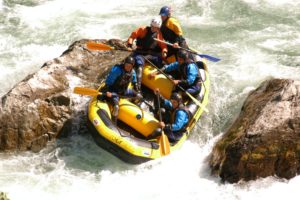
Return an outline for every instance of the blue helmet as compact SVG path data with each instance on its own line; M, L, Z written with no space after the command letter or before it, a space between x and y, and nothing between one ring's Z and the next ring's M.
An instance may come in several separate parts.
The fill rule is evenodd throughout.
M160 10L160 11L159 15L164 16L169 16L171 12L171 8L168 6L163 6Z

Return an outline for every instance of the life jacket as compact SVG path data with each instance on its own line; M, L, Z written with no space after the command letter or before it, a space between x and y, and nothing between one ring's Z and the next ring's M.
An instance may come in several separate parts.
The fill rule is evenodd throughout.
M142 38L137 38L136 43L137 47L143 50L151 50L156 52L160 52L161 50L162 49L158 46L157 41L156 41L152 38L157 38L157 32L153 32L151 31L151 27L147 27L146 29L147 31L146 35Z
M178 36L177 34L166 26L167 23L170 18L168 18L164 21L163 22L160 29L162 33L163 37L165 40L170 42L171 43L175 43Z
M120 65L117 66L120 67L122 69L123 73L117 78L112 87L113 87L115 91L119 94L121 94L125 92L131 82L132 82L133 78L133 70L132 70L129 72L125 71L124 68L124 64Z
M181 103L178 107L178 108L175 109L171 116L171 124L173 124L175 120L176 115L178 111L182 110L187 113L188 117L188 121L180 130L176 131L173 132L177 133L175 132L181 132L185 131L187 126L188 126L189 123L188 123L191 117L191 114L188 108L182 104Z
M187 78L187 68L189 64L193 63L193 61L191 60L187 61L189 62L184 62L183 64L179 65L179 73L181 77L182 80L187 80L188 76ZM191 86L196 85L200 80L201 82L201 77L198 67L196 63L194 63L195 65L196 65L198 70L196 71L198 72L197 75L196 79L194 81Z

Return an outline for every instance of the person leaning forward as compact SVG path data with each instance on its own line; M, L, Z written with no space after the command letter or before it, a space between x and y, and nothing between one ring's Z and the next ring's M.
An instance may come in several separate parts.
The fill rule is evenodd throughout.
M174 142L178 141L182 137L186 127L188 124L190 116L189 112L183 104L182 102L182 98L180 94L176 92L173 92L170 98L170 100L164 98L160 95L159 94L159 90L157 89L156 88L155 93L159 95L160 101L162 105L161 110L157 112L162 112L163 117L163 122L160 122L160 126L161 128L156 129L147 139L149 140L157 137L161 135L161 133L162 129L167 136L170 142L174 143Z
M163 59L167 56L167 47L165 43L155 41L153 38L160 39L158 40L163 40L163 38L159 28L160 28L161 22L159 18L156 18L151 20L150 26L144 27L140 27L133 31L127 41L127 45L131 50L133 45L134 40L136 40L136 48L133 55L136 61L135 70L136 68L137 77L138 89L141 89L142 72L145 62L145 58L156 65L161 67Z
M182 50L179 50L177 55L178 59L178 61L172 63L161 68L161 71L168 74L172 74L173 78L173 82L175 86L180 86L180 88L176 87L175 91L182 89L190 94L195 97L200 93L201 89L201 78L197 64L192 60L189 57L189 55L187 51L180 49ZM156 71L150 74L149 75L150 80L151 79L159 73L159 71ZM186 98L186 96L183 97Z
M118 116L119 106L119 95L122 95L132 97L142 98L140 94L136 91L137 84L135 71L133 69L135 62L134 57L130 56L125 59L125 60L123 64L118 64L112 67L112 68L107 77L105 81L105 85L101 90L102 94L97 97L98 100L102 100L106 99L112 103L113 105L113 111L112 115L116 118ZM131 82L134 86L134 90L129 88L128 87Z

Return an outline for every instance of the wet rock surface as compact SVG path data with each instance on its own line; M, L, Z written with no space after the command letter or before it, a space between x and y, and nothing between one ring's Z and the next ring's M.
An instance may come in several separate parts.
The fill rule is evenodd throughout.
M297 175L300 170L300 81L296 81L283 79L273 79L264 82L255 90L250 93L243 106L239 116L230 128L215 145L210 157L210 166L213 173L221 177L222 180L232 183L242 180L248 181L261 177L274 176L289 179Z
M45 63L40 70L33 74L28 75L24 80L19 83L0 99L0 150L29 150L38 151L44 147L50 141L70 131L75 110L74 109L76 102L73 101L74 97L73 90L74 86L93 88L97 88L101 80L108 72L112 65L120 63L130 52L116 50L110 51L93 51L86 48L86 42L91 40L84 39L75 42L59 57ZM93 41L107 44L117 48L124 48L124 43L119 40L93 40Z

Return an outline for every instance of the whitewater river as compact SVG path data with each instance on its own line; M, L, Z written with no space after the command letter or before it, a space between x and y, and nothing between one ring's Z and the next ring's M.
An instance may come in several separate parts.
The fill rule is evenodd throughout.
M148 25L153 16L158 16L159 8L165 5L171 5L175 16L180 20L189 46L198 49L200 53L212 55L223 59L217 63L208 63L210 71L211 83L210 101L208 107L209 113L203 116L191 136L182 149L167 157L139 165L128 165L98 147L78 122L69 137L50 144L45 149L38 153L25 152L0 154L0 192L6 192L11 200L28 199L58 200L75 199L128 199L132 200L173 199L202 200L271 199L299 199L300 176L289 180L284 180L273 177L235 184L221 183L219 178L210 175L207 159L215 141L223 134L237 115L249 91L253 90L263 81L271 77L282 78L300 79L300 0L195 0L157 1L132 0L116 1L92 0L0 0L0 96L4 95L16 84L29 74L37 71L45 62L61 55L72 42L80 39L115 38L126 39L135 28L142 25Z

